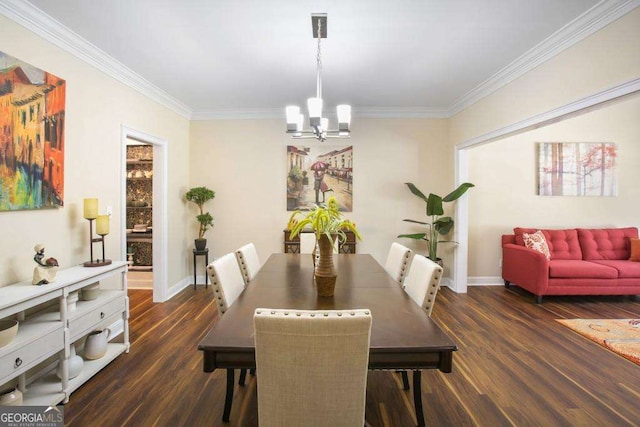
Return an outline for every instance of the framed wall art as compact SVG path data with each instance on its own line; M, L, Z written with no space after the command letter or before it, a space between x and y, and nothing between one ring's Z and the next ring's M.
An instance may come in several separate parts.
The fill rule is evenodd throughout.
M615 170L617 152L616 145L612 143L554 143L542 142L537 144L538 154L538 194L546 196L617 196L617 184Z
M0 211L49 208L63 206L64 194L64 174L65 80L4 53L0 52Z
M287 149L287 211L314 209L316 204L324 203L328 197L335 196L339 204L340 211L351 212L353 196L353 146L293 146L289 145Z

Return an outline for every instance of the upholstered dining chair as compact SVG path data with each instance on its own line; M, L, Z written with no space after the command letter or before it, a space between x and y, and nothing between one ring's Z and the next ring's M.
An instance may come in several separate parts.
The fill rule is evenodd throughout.
M443 268L436 263L420 254L416 254L413 258L409 271L405 279L403 287L405 291L417 304L421 306L428 316L430 316L433 308L443 273Z
M263 427L312 425L316 427L355 426L364 426L366 390L371 324L372 318L368 309L323 311L305 311L262 308L255 311L254 318L256 365L259 374L257 378L259 426Z
M315 248L316 244L316 237L314 233L299 233L300 241L300 254L311 254Z
M242 292L244 290L245 284L235 253L229 253L211 262L207 267L207 272L209 276L220 316L223 316L228 309ZM246 378L246 369L240 370L239 385L243 386ZM233 377L233 370L228 370L227 375ZM228 389L226 393L231 393Z
M245 284L245 286L248 285L261 267L261 265L255 245L253 243L249 243L236 250L236 257L242 273Z
M409 271L404 281L403 289L426 313L430 318L443 273L442 267L436 263L420 254L414 254ZM401 372L403 383L404 390L409 390L409 384L407 371L402 370ZM418 412L418 404L421 408L421 396L414 396L414 401L416 408ZM420 370L415 370L413 376L413 381L420 381Z
M214 294L220 315L224 314L242 292L245 286L244 280L238 263L234 253L229 253L211 262L207 267L207 272L211 281Z
M384 267L387 272L398 284L402 286L406 274L412 251L408 248L398 243L394 242L391 245Z

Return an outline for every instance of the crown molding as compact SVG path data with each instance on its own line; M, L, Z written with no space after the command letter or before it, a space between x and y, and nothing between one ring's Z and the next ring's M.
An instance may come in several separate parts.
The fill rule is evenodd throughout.
M521 56L463 96L452 106L447 110L448 118L455 115L487 96L530 71L577 43L598 31L628 13L640 5L640 0L603 0Z
M479 136L460 143L456 145L456 150L462 150L494 141L530 130L545 126L576 114L590 110L606 103L615 101L624 97L640 93L640 78L635 78L604 90L590 95L554 109L539 114L488 133Z
M159 88L101 50L25 0L0 0L0 13L50 42L110 76L120 82L128 86L167 108L188 119L191 114L191 109L186 105Z
M0 13L115 79L184 117L193 120L240 119L271 119L284 117L284 112L280 109L233 109L205 111L193 111L190 107L170 95L84 39L25 0L0 0ZM603 0L589 10L568 24L464 95L448 109L358 107L354 113L354 117L369 118L449 118L520 77L558 54L628 13L640 5L640 0Z

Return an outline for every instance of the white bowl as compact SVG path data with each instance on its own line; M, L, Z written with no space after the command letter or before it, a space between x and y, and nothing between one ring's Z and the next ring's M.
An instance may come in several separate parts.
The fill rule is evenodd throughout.
M82 289L81 293L82 299L82 300L87 301L94 300L98 297L100 293L100 289Z
M19 322L16 320L2 320L0 323L0 348L8 344L13 340L17 333L18 329Z

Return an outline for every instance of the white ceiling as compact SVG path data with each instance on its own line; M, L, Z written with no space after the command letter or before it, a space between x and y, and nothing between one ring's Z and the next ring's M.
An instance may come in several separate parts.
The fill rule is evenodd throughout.
M104 0L28 0L55 21L48 24L63 31L61 24L127 67L141 77L166 93L163 97L173 99L195 118L245 116L284 116L284 106L290 104L304 105L307 98L315 95L316 40L312 37L311 12L328 12L328 38L322 41L323 93L326 109L341 103L351 103L355 115L401 115L446 116L460 110L585 36L621 15L638 5L634 0L373 0ZM37 13L23 0L1 0L5 3L22 3L19 13ZM105 58L102 52L93 52L93 58Z

